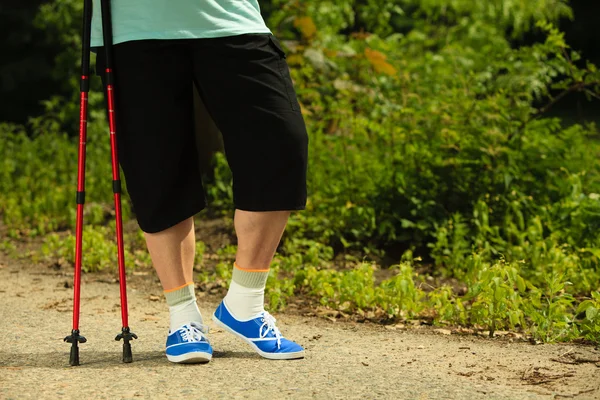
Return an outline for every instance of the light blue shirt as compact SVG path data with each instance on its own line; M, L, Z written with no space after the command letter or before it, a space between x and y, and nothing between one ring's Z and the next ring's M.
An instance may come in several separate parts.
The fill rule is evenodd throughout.
M154 39L175 39L208 38L232 36L250 33L270 33L261 15L258 0L111 0L113 39L114 44L135 40ZM93 0L92 36L91 41L92 47L103 46L100 0Z

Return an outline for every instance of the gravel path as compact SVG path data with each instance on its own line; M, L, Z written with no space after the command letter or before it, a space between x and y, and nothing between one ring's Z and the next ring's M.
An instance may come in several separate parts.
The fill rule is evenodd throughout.
M430 329L388 329L374 325L337 322L296 315L277 315L281 329L287 337L297 340L307 348L307 359L294 361L270 361L259 358L243 343L209 323L213 329L210 337L215 350L213 361L205 365L173 365L163 355L168 313L154 275L149 272L139 272L129 280L130 325L140 338L133 343L134 363L121 364L121 344L113 339L120 329L118 286L110 276L93 274L83 275L81 331L89 341L81 346L81 367L68 367L69 345L61 341L70 332L72 289L67 287L73 278L68 273L38 266L23 266L0 256L0 280L5 283L0 291L1 336L5 345L0 352L0 399L34 398L39 399L82 399L241 398L264 399L297 398L490 399L548 399L557 398L600 399L600 364L591 361L600 359L600 352L592 347L573 345L532 345L525 343L437 333ZM206 320L216 304L201 297L200 305Z

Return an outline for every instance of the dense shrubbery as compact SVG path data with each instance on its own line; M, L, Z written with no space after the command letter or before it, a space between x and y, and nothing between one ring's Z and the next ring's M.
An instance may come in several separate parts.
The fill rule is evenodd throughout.
M34 126L37 134L33 137L27 136L23 127L5 124L0 124L0 213L4 223L8 226L11 237L21 235L32 236L73 227L75 223L74 191L77 173L77 147L76 143L50 123L46 124L35 119ZM85 213L86 223L95 224L104 224L112 210L112 180L108 136L102 134L106 131L101 123L91 123L88 135L86 189L88 193ZM124 202L123 214L127 219L130 213L128 203Z
M292 216L280 257L274 263L270 300L273 307L280 307L296 291L318 297L323 304L348 312L368 314L375 318L429 318L438 323L469 324L489 330L522 327L541 340L564 340L582 336L597 341L600 330L600 266L600 197L598 127L565 124L544 114L565 94L580 91L593 95L600 94L600 75L594 65L584 63L565 43L560 33L548 22L571 13L562 0L470 2L465 0L391 1L274 1L269 2L270 26L282 38L311 137L308 211ZM28 138L19 127L2 125L0 148L0 213L8 227L35 235L72 226L76 155L76 146L60 130L73 125L76 110L62 108L64 98L48 102L49 113L32 121L33 138ZM88 222L104 225L110 202L108 141L99 140L104 128L96 97L90 127L89 180ZM372 268L363 265L352 271L337 272L329 268L336 253L369 254L397 247L405 251L396 276L375 286ZM215 158L215 172L208 185L208 195L215 209L231 209L230 174L222 154ZM424 258L437 276L457 278L466 285L466 293L460 295L447 286L426 291L415 271L417 255ZM65 8L49 5L41 10L48 30L59 27L67 44L75 25L66 18ZM512 48L508 39L534 29L544 32L548 39L528 47ZM60 57L60 65L77 63L72 51ZM216 274L225 279L226 268L220 267ZM56 248L54 235L48 248ZM103 243L102 234L92 240Z

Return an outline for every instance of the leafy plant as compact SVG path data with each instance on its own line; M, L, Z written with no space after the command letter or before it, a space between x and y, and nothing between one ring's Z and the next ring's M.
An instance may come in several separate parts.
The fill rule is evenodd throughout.
M545 342L551 342L568 339L572 338L572 332L573 316L571 311L574 301L572 296L565 291L566 287L571 282L566 282L560 274L556 274L550 273L546 278L546 287L541 290L534 287L529 299L530 304L526 308L527 316L531 319L533 324L531 330L535 337Z
M583 320L580 322L579 326L582 336L588 340L595 343L600 343L600 292L596 291L591 293L591 298L583 301L579 305L577 309L578 314L584 314Z
M526 326L522 309L522 299L521 295L526 289L526 282L519 276L517 268L502 261L490 266L485 265L480 269L472 271L468 280L469 288L466 298L472 302L470 310L471 318L471 323L479 325L489 330L489 334L492 338L496 330L507 327L513 329L517 326Z
M115 271L118 270L118 255L114 228L108 227L98 227L86 226L83 231L82 262L82 270L85 272L92 272L101 271L106 269ZM60 260L64 263L74 263L75 243L75 236L71 234L67 236L53 233L46 236L39 253L36 257L53 261ZM138 266L143 266L147 267L151 266L151 261L146 251L133 249L125 247L124 251L126 267L131 268Z

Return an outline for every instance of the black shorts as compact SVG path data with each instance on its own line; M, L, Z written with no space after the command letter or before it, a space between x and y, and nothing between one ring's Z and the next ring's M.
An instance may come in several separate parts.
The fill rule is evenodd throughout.
M114 57L116 129L119 159L136 216L142 230L151 233L162 231L192 216L204 208L206 203L201 180L194 128L193 89L195 85L212 119L222 133L225 153L233 175L234 208L251 211L303 210L306 202L307 133L283 51L276 38L268 34L249 34L231 37L205 39L149 40L126 42L114 46ZM98 49L97 71L104 71L103 49Z

